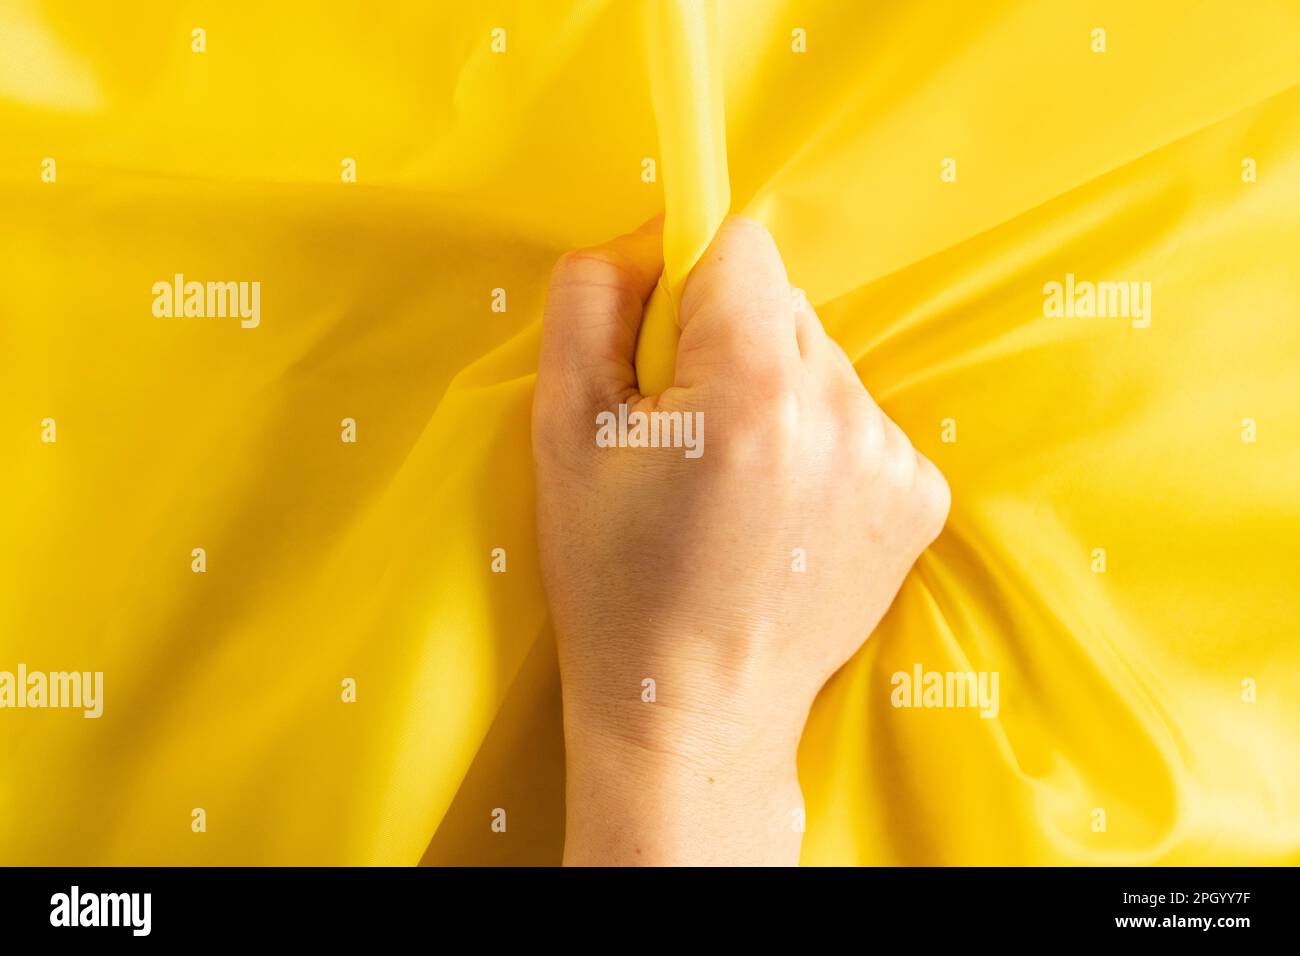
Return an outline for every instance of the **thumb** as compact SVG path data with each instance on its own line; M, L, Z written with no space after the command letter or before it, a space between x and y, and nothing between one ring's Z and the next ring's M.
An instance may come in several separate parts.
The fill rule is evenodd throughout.
M729 215L688 278L680 300L681 336L677 350L676 386L690 389L723 375L753 386L763 387L802 372L791 289L783 262L772 237L761 223L742 217Z

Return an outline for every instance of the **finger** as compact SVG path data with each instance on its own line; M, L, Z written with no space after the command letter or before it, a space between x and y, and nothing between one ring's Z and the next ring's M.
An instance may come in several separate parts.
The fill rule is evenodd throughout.
M634 352L643 308L662 270L662 216L657 216L635 231L602 245L567 253L558 261L551 274L544 314L537 386L537 401L552 408L562 407L584 414L635 392Z
M761 378L792 373L800 368L791 289L782 260L770 233L760 223L743 217L728 217L686 282L679 308L681 330L675 384L689 389L726 369L749 378Z

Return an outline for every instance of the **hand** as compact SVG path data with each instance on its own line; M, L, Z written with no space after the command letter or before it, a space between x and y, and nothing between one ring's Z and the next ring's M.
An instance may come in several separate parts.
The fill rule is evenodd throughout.
M828 337L810 306L795 302L778 249L762 224L735 216L726 221L683 288L675 384L658 396L639 395L633 361L642 309L662 270L658 222L600 247L564 255L551 274L533 416L541 568L556 628L563 692L567 771L566 864L796 864L801 844L796 750L812 702L825 681L859 649L888 608L911 565L942 529L950 503L946 481L872 401L844 352ZM695 447L600 447L597 416L607 426L622 404L632 424L636 413L681 413L682 429L663 429ZM684 432L688 417L704 434ZM603 443L618 433L606 426Z

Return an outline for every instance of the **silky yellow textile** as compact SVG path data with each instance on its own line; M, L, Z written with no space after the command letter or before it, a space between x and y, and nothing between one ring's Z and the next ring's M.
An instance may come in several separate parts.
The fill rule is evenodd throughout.
M879 630L818 698L801 748L806 864L1300 863L1300 559L1300 6L1293 2L885 3L736 0L706 7L664 2L102 3L0 1L0 670L103 671L103 717L62 709L0 709L0 864L557 863L562 840L562 752L557 665L535 556L529 414L546 275L560 251L625 232L666 207L666 270L637 360L647 384L671 370L676 293L724 213L743 212L767 223L804 292L879 402L947 476L955 501L947 530L920 560ZM1000 710L894 708L890 675L924 669L999 673ZM1151 283L1150 323L1045 315L1045 284L1081 280ZM154 315L155 283L260 281L260 321Z

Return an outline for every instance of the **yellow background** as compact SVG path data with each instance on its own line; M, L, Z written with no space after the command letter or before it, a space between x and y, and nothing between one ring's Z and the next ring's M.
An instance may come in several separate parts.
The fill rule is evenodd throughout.
M560 251L629 230L667 204L667 275L641 362L647 376L672 361L671 297L727 209L765 221L800 285L886 410L947 475L955 501L948 529L919 563L877 634L819 697L801 749L806 863L1300 863L1300 559L1300 5L1293 1L1021 3L663 2L271 3L0 1L0 670L104 670L105 713L0 710L0 863L554 863L562 842L562 753L553 641L535 562L528 418L547 269ZM914 665L1000 672L1001 713L891 708L889 675ZM1152 324L1043 318L1042 285L1065 276L1153 283ZM151 285L180 271L189 279L262 282L262 324L153 316ZM191 573L192 548L207 549L208 572ZM340 441L342 418L357 420L357 444ZM490 573L495 547L507 549L508 573ZM357 679L357 703L340 702L343 678ZM658 160L658 182L642 182L642 158ZM356 159L358 183L340 181L343 158ZM495 807L508 810L507 833L490 831ZM943 158L956 159L958 182L940 181ZM191 52L192 28L206 29L207 52ZM191 832L194 807L207 810L207 833ZM57 420L57 443L40 441L44 418ZM940 442L942 419L955 419L958 441ZM506 29L506 53L491 52L492 28ZM1244 157L1258 162L1258 182L1241 181ZM40 181L44 158L57 160L57 182ZM493 288L507 290L507 312L491 311ZM1107 549L1107 573L1089 568L1096 547ZM793 29L806 30L807 53L791 52Z

